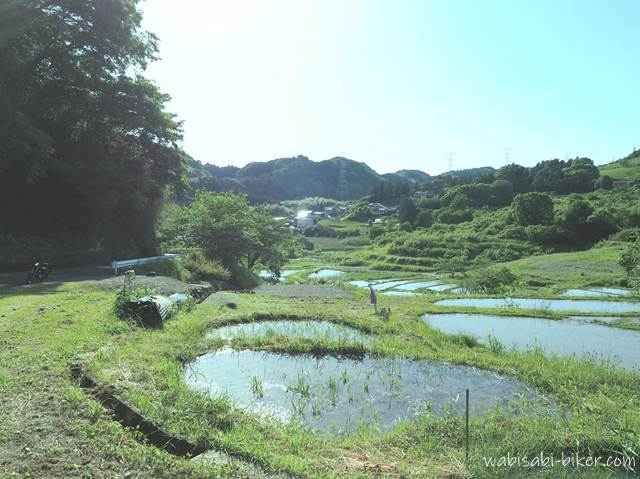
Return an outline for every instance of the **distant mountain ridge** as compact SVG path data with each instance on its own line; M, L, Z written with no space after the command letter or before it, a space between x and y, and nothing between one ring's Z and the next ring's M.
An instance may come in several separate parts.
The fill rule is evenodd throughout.
M420 170L401 170L395 173L379 174L363 162L359 162L343 157L336 157L326 160L315 162L304 156L299 155L291 158L281 158L264 162L252 162L241 168L233 166L220 167L212 164L202 163L192 158L188 158L186 176L193 190L223 191L232 190L246 193L253 201L279 201L300 199L315 196L343 200L355 200L369 194L373 186L383 181L398 180L420 185L436 178ZM495 169L488 167L452 172L458 176L474 177Z

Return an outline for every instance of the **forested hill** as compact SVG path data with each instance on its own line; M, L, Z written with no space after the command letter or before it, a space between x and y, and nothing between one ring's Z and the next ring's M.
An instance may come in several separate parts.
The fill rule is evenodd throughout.
M364 163L340 157L317 162L312 161L303 155L290 158L282 158L264 162L253 162L241 168L231 167L220 167L201 163L193 159L189 159L187 175L193 190L204 189L212 191L233 190L245 192L255 201L277 201L317 196L338 199L357 199L368 194L373 186L384 178Z
M188 160L187 176L193 191L201 190L216 191L232 190L246 193L253 201L276 201L300 199L315 196L344 200L358 199L371 193L373 186L385 181L396 180L420 185L435 178L420 170L401 170L395 173L379 174L364 163L341 157L315 162L304 156L297 156L264 162L253 162L241 168L230 166L221 167L210 164L204 164L192 158ZM455 176L474 177L489 170L494 171L491 167L453 172Z

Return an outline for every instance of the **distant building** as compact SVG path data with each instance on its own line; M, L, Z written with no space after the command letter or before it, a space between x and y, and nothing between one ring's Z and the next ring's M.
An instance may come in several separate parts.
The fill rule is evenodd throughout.
M369 203L368 206L370 213L375 215L377 214L382 215L391 213L396 210L394 209L396 208L391 208L384 205L380 203L375 202L373 203Z
M323 213L326 218L332 218L337 216L337 212L335 208L331 207L324 207Z
M298 229L305 229L314 226L314 218L311 211L308 211L300 211L297 215L295 219L295 227Z

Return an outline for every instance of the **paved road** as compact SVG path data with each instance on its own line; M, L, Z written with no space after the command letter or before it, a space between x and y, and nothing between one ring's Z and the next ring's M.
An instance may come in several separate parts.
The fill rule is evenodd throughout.
M49 277L48 282L62 282L79 281L102 280L108 278L113 277L113 270L108 266L88 266L86 267L63 268L58 270L54 269ZM21 272L0 273L0 287L23 285L29 271Z

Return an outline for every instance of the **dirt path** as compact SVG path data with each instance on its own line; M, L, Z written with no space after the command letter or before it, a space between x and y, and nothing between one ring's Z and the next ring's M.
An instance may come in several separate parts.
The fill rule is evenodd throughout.
M259 286L254 290L256 294L271 296L292 297L320 297L343 298L352 298L352 294L336 286L308 284L274 284L272 285L263 285Z

